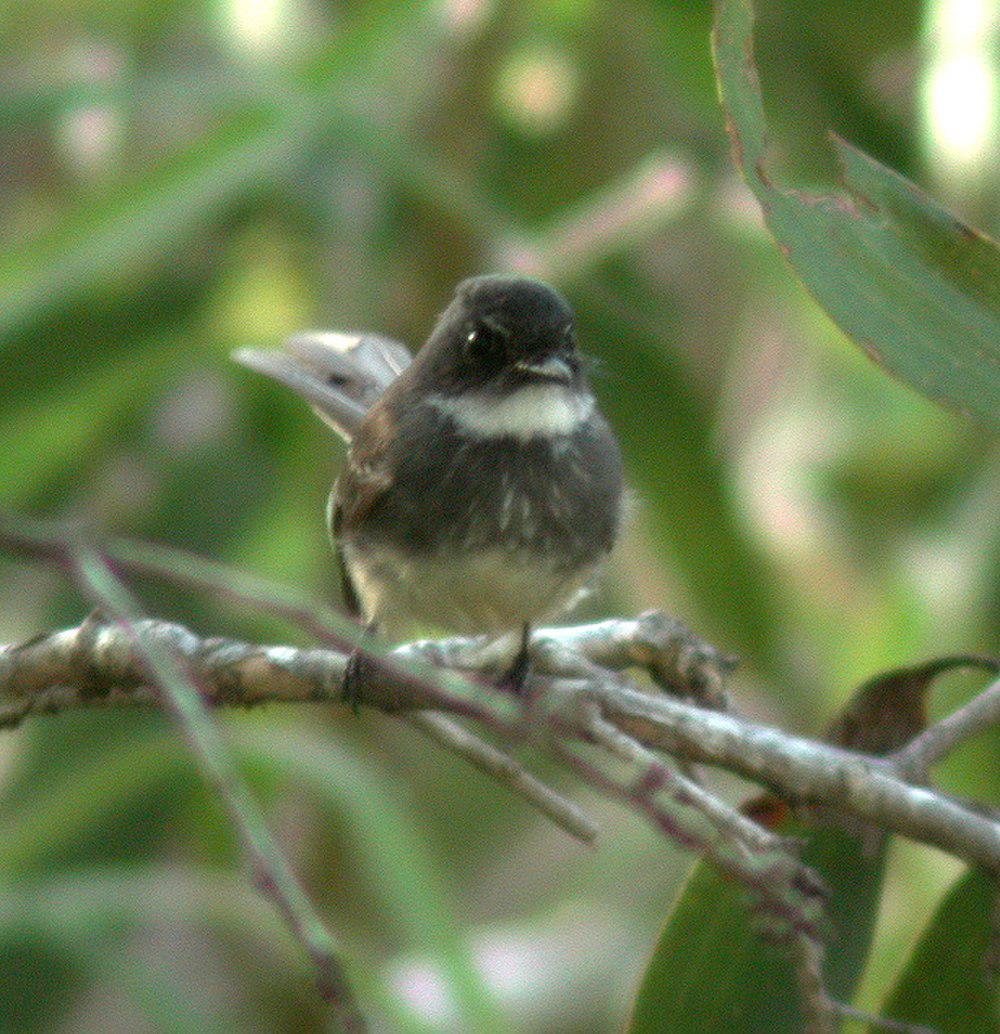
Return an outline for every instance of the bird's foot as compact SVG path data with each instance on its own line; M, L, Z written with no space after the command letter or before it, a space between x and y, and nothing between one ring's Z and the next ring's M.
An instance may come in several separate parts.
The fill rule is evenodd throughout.
M341 686L341 698L351 709L355 716L359 715L365 683L373 677L375 665L370 656L364 652L362 648L356 647L349 656L345 668ZM366 635L373 634L373 629L369 627L366 631Z
M530 627L525 625L522 632L518 649L509 668L503 672L497 682L497 688L512 695L520 697L524 695L530 671Z
M362 688L365 677L365 656L359 649L355 649L349 656L344 672L341 688L341 699L348 705L355 716L359 715L362 696Z

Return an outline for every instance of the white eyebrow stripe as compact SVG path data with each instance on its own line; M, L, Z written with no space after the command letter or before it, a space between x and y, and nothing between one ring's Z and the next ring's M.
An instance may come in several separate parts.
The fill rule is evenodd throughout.
M427 400L430 405L453 420L462 429L482 437L497 437L510 436L524 441L539 437L548 437L572 434L593 415L594 401L590 395L571 392L561 385L525 385L502 398L479 394L470 394L449 397L433 396Z

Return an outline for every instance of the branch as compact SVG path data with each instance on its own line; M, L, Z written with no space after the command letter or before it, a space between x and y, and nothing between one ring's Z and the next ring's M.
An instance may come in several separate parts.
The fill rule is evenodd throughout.
M195 682L199 673L186 671L180 655L141 618L134 602L99 553L82 544L67 550L65 560L73 569L81 589L115 622L111 627L130 644L133 665L143 672L143 677L162 691L147 696L158 699L180 725L206 777L210 780L226 806L251 865L255 883L264 896L271 900L313 963L321 995L332 1004L343 1031L363 1033L368 1028L348 982L333 939L297 881L272 836L244 780L232 764L218 728L213 721ZM84 638L92 635L95 648L102 632L99 620L80 627ZM90 693L102 695L102 678L96 667L86 684ZM51 695L46 706L54 705Z
M930 844L992 872L1000 872L1000 824L933 790L906 781L889 762L796 736L768 726L661 695L653 696L614 672L578 677L579 662L570 678L556 672L537 680L532 706L552 736L589 740L588 722L595 703L602 718L647 748L722 768L768 787L789 802L820 805L862 822ZM0 726L14 726L28 714L103 703L150 703L146 669L133 641L118 625L95 620L0 651ZM153 620L139 623L147 635L170 645L196 675L204 696L215 705L248 706L265 702L338 703L348 654L333 650L254 645L228 639L203 639L179 625ZM445 693L409 695L381 671L357 686L363 705L396 713L424 709L484 717L490 727L516 734L518 702L468 679L456 679ZM430 644L410 644L395 651L397 661L461 656L466 669L472 669L480 646L485 667L496 661L490 646L469 639ZM596 657L603 651L602 636L616 642L624 627L617 621L558 633L543 630L538 636L577 642Z
M658 687L675 696L691 698L709 707L721 710L726 709L725 676L737 666L737 658L723 653L697 636L679 621L659 611L649 611L634 619L610 619L587 625L534 630L532 638L532 663L534 671L563 676L590 677L596 669L619 671L633 667L643 669ZM436 666L473 671L501 669L509 662L502 641L481 638L459 639L421 641L397 648L395 652L400 657L428 660Z
M964 742L1000 723L1000 680L998 680L959 709L918 735L904 748L895 754L892 760L900 771L919 781L925 780L931 767Z
M309 599L291 589L184 550L118 537L103 537L100 551L112 560L116 568L164 580L269 611L298 626L317 639L341 651L368 650L377 645L363 639L359 625L320 600ZM410 725L440 746L502 782L571 835L589 844L594 838L598 828L578 806L557 794L509 756L443 715L415 714L406 717ZM0 511L0 544L44 559L62 561L64 541L75 536L77 530ZM658 646L677 649L696 638L678 623L659 629L654 621L640 633L637 628L637 645L644 636L647 641L643 648L652 658ZM383 652L366 657L388 679L400 680L403 691L425 688L432 693L439 678L432 672L429 681L416 680ZM692 647L685 653L694 678L711 681L708 655ZM50 692L24 706L36 712L59 707L60 693ZM0 707L0 727L17 717L17 707ZM479 713L480 719L489 723L490 715Z
M177 624L137 620L131 608L111 608L115 621L94 617L81 626L0 650L0 727L17 725L28 714L103 703L158 704L157 685L183 718L186 688L151 662L157 651L197 679L204 703L245 706L266 701L332 702L340 700L349 656L361 654L361 680L351 687L358 702L392 713L515 790L555 822L582 839L591 840L597 829L578 808L535 778L510 756L453 721L449 714L474 719L510 742L533 738L551 749L589 784L647 817L673 842L703 854L748 889L775 934L791 945L808 1030L826 1034L846 1008L828 997L822 982L823 948L818 935L823 893L816 876L795 857L793 846L724 803L685 774L692 761L720 766L769 787L788 802L811 805L855 825L873 826L928 842L995 873L1000 872L1000 826L992 816L917 784L895 755L887 759L813 742L726 713L724 678L734 663L663 614L537 632L531 642L534 678L524 699L498 693L482 674L501 670L509 662L506 645L477 638L413 643L391 650L337 612L256 578L182 552L117 539L101 546L118 568L155 575L272 611L312 632L329 650L258 646L225 639L202 639ZM0 544L65 565L81 540L74 531L0 514ZM927 756L935 757L995 720L993 695L989 690L927 738ZM624 778L583 757L575 744L590 744L633 773ZM673 696L652 695L620 672L637 667ZM285 914L307 943L316 931L295 925L311 908L303 895L304 910ZM280 903L288 897L264 880L263 886ZM232 811L231 787L217 783ZM86 569L74 572L87 589Z

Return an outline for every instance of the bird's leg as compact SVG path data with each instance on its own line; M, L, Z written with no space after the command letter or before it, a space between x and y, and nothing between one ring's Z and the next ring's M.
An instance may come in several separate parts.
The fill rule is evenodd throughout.
M523 694L530 666L530 645L531 631L530 624L525 622L522 627L519 645L510 667L502 674L498 682L498 688L517 696Z
M341 696L344 702L348 704L355 715L359 714L364 682L371 674L372 664L361 646L356 646L347 660L342 681ZM364 637L363 642L377 633L377 625L376 621L369 621L364 628Z

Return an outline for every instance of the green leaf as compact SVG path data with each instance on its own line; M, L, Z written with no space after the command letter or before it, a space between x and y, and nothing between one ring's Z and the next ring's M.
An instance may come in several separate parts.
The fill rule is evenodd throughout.
M795 976L786 949L764 940L752 923L744 893L703 860L697 864L675 904L642 981L629 1030L630 1034L728 1034L737 1030L745 1034L799 1034L803 1026ZM858 837L832 827L811 831L784 821L778 828L783 835L809 835L801 857L821 875L831 892L825 973L828 991L839 1000L849 999L864 965L875 924L884 863L884 848L866 852Z
M673 908L639 990L630 1034L731 1031L799 1034L804 1024L793 966L786 950L764 941L752 921L744 893L703 860L695 868ZM821 876L829 892L823 973L827 991L836 1001L849 1002L867 959L875 927L885 866L886 839L875 840L863 830L791 819L786 804L768 794L745 809L754 819L786 836L805 840L801 859ZM899 669L872 677L859 688L825 733L826 742L867 754L888 755L899 749L926 726L925 699L935 676L955 666L979 665L982 658L965 656L946 657L916 667Z
M735 157L783 254L831 319L876 362L918 391L964 413L1000 423L1000 252L994 242L963 223L905 179L835 136L832 144L842 167L844 191L814 195L779 185L768 170L765 114L753 54L751 0L718 0L714 46L717 76Z
M987 957L990 952L991 920L995 915L998 885L983 872L971 870L952 887L918 943L881 1014L885 1017L929 1027L943 1034L967 1034L1000 1030L1000 979L988 973Z

